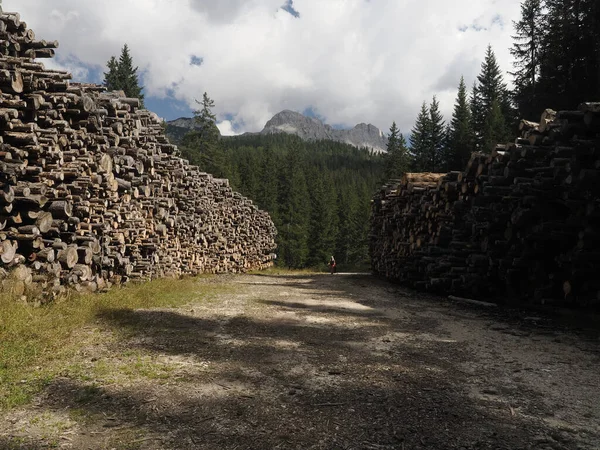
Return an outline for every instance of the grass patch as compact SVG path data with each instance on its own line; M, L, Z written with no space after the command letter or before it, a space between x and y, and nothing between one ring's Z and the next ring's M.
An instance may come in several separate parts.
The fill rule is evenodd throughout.
M14 301L7 295L0 295L0 410L6 409L27 403L32 397L51 382L61 371L61 367L68 366L68 361L84 344L71 339L74 331L99 322L98 317L101 312L112 309L133 310L144 308L175 307L198 301L207 301L230 289L218 284L202 283L203 277L177 280L171 279L158 280L147 283L116 288L105 294L82 294L72 293L52 303L38 307ZM147 370L143 361L136 370L143 372ZM164 374L159 372L147 375L161 378Z

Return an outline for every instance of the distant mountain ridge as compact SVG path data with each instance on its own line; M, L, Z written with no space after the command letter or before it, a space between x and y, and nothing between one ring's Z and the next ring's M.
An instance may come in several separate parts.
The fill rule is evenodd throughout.
M319 120L290 110L284 110L275 115L271 120L269 120L260 134L288 133L297 135L304 140L323 140L327 139L345 143L358 147L367 147L372 149L377 152L382 152L386 151L387 139L384 135L378 128L371 124L362 123L349 130L345 130L335 129Z
M265 135L279 133L294 134L307 141L322 140L331 140L346 143L358 147L367 147L376 152L386 152L387 138L378 128L371 124L360 123L353 128L348 130L335 129L319 120L291 110L285 110L278 113L269 120L262 131L245 133L246 135L257 134ZM175 120L167 122L167 135L175 142L181 141L186 132L195 129L199 129L193 118L180 118Z

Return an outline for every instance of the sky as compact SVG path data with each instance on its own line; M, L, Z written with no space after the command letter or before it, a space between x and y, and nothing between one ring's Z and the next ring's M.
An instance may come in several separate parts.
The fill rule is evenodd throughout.
M102 0L3 0L3 11L17 11L39 39L58 40L60 44L55 60L42 60L49 68L62 68L73 72L75 81L101 82L106 65L111 56L118 56L124 43L128 44L144 85L146 107L167 120L190 116L205 91L213 99L221 133L228 135L260 130L273 115L284 109L307 112L337 127L351 128L358 123L371 123L387 132L394 120L405 135L409 133L423 101L429 102L436 94L446 121L450 119L461 74L470 86L478 75L487 45L492 45L506 80L510 84L512 22L519 19L520 0Z

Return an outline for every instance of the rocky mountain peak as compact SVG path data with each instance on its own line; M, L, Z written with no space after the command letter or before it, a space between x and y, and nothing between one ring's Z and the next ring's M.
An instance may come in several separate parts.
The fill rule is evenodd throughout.
M294 134L305 140L332 140L349 144L358 147L366 147L378 152L386 152L387 138L378 128L371 124L361 123L350 129L346 130L336 129L316 118L307 116L293 110L283 110L272 117L266 124L263 130L259 133L247 133L251 134L268 134L283 133ZM168 123L168 136L178 142L188 131L199 128L193 118L179 118Z
M367 147L372 149L377 152L382 152L386 151L387 139L378 128L371 124L360 123L350 130L345 130L335 129L329 125L324 123L318 119L306 116L300 113L289 110L284 110L277 114L271 119L267 123L261 133L262 134L284 133L295 134L305 140L317 140L328 139L346 143L358 147Z

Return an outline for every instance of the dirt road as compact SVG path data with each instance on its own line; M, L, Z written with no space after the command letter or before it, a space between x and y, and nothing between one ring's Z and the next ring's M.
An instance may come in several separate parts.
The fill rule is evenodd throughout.
M166 310L104 311L96 328L83 330L77 338L91 342L60 378L52 381L34 404L0 418L0 448L152 449L600 449L600 343L597 336L572 332L540 316L523 319L495 309L451 304L444 299L419 296L369 276L336 274L313 276L243 275L199 280L199 290L206 283L234 284L235 290L207 303L192 303L184 308Z

